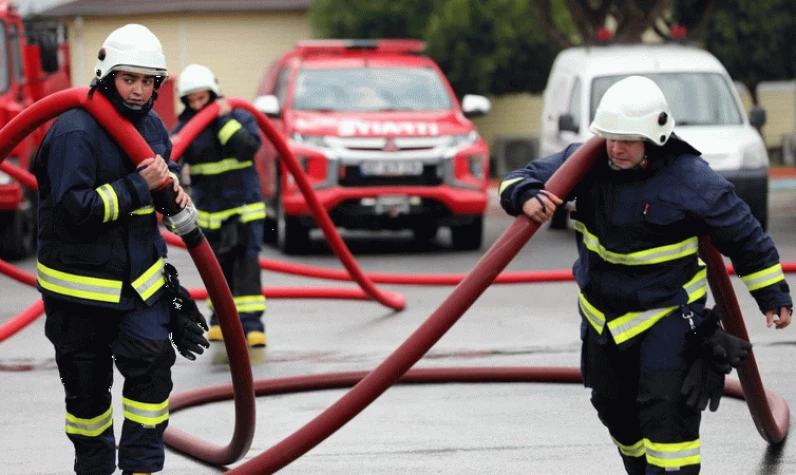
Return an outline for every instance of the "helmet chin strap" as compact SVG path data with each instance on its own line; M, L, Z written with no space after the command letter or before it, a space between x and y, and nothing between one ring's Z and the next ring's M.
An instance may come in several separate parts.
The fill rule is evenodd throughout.
M97 90L111 102L116 110L121 115L133 123L137 122L147 115L152 108L158 92L154 90L152 96L147 103L143 105L131 104L124 100L118 92L114 84L115 73L112 73L101 80L93 79L91 85L89 92L89 97L93 96L93 91Z

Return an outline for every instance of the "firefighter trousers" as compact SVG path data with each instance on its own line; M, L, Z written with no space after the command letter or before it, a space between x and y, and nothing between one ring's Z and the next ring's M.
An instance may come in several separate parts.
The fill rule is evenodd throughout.
M170 311L166 299L162 297L150 307L138 299L134 310L123 311L44 297L46 315L45 334L54 346L56 362L65 393L66 413L66 432L75 449L74 472L79 475L110 475L116 470L116 452L111 395L114 362L123 378L122 399L123 422L118 448L119 468L126 471L148 473L162 470L164 462L163 433L168 424L168 398L172 389L171 368L175 361L175 354L169 336Z
M697 475L701 467L699 431L702 414L687 407L680 392L689 363L679 355L688 327L679 310L658 322L639 336L634 344L622 349L615 344L607 330L600 336L585 320L582 331L583 341L581 367L585 386L591 389L591 401L618 449L628 475Z
M264 220L258 220L242 223L235 219L224 222L220 231L207 233L207 239L215 253L231 291L242 325L245 334L254 331L265 332L265 325L262 319L266 306L266 298L262 295L261 272L259 264L259 257L264 237ZM211 325L219 325L217 314L213 311L210 321Z

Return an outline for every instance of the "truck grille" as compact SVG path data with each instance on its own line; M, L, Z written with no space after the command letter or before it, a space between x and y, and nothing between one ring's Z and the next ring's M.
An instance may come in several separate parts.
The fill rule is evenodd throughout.
M443 180L440 173L438 173L438 165L424 165L422 174L415 176L362 176L359 167L355 165L349 165L344 167L345 173L340 175L338 180L339 186L348 187L377 186L434 186L442 184Z

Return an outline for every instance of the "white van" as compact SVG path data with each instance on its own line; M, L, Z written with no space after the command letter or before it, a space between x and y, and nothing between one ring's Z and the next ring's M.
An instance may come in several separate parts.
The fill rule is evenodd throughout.
M763 227L767 228L768 182L769 159L765 145L756 128L765 123L765 111L755 107L747 120L737 89L723 65L711 53L698 48L680 44L639 44L635 45L608 45L572 48L562 51L554 61L543 96L542 129L540 139L540 157L557 152L574 142L584 142L593 136L588 129L603 94L612 84L630 75L647 76L659 85L667 99L676 123L675 133L700 151L710 166L735 185L737 193L749 206ZM559 213L551 223L552 228L566 228L566 214Z

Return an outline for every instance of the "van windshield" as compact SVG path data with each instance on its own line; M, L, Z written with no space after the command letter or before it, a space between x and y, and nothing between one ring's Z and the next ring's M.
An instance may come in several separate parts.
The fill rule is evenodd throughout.
M711 73L679 73L643 74L658 84L666 98L677 126L739 125L743 123L742 116L727 82L721 74ZM629 76L621 76L607 76L594 78L592 84L590 118L593 119L600 100L607 89L616 82Z
M389 111L404 110L413 111L436 110L450 110L452 105L446 89L437 73L430 69L418 68L353 68L349 69L322 69L302 70L297 77L294 91L293 108L299 110L342 111Z

